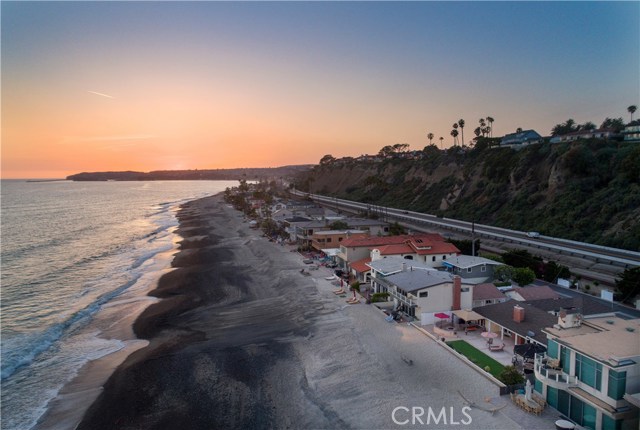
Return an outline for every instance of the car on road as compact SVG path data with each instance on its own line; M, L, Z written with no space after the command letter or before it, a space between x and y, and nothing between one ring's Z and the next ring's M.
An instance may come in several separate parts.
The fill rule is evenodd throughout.
M541 235L540 234L539 232L531 231L527 233L527 236L533 238L537 238Z

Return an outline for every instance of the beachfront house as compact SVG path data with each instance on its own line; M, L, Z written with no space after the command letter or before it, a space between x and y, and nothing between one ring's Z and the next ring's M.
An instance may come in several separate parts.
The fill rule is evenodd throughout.
M640 391L640 319L624 319L614 316L589 318L575 312L561 312L554 323L543 330L547 338L547 354L536 354L534 370L535 378L535 390L545 398L549 404L570 420L583 427L599 430L637 429L639 425Z
M531 130L518 131L518 132L505 135L501 140L500 147L510 147L516 149L532 144L538 143L542 143L545 139L535 131L530 129Z
M339 264L346 270L350 270L350 264L369 258L371 260L393 256L397 256L409 260L421 261L434 268L441 267L443 261L451 258L461 252L453 244L446 242L439 234L419 234L413 235L371 237L363 239L347 239L342 242L338 256Z
M509 300L509 298L492 283L482 283L480 284L476 284L473 289L473 298L472 307L484 306L497 303L501 303Z
M342 241L349 238L365 238L369 236L369 232L361 230L326 230L324 231L315 231L311 236L311 247L318 251L323 251L330 249L336 249L337 252Z
M585 139L596 139L607 140L613 138L619 134L613 129L594 129L592 130L581 130L557 136L552 137L549 141L550 143L571 142L578 140Z
M624 141L640 141L640 124L637 120L632 123L628 124L622 132Z
M462 277L466 283L470 283L477 284L491 282L494 280L494 268L503 264L496 261L481 257L462 255L456 255L440 263L445 267L447 271Z
M537 308L530 303L511 300L503 302L479 307L472 309L483 317L481 324L485 326L486 330L497 334L497 338L503 342L508 339L511 344L518 345L533 342L543 346L546 345L546 336L541 332L544 328L555 323L556 317L553 315Z
M560 295L553 290L549 286L543 285L532 285L524 287L514 287L511 289L504 292L511 299L519 301L534 301L548 299L559 299Z
M422 325L433 324L436 319L435 315L442 312L470 308L472 303L472 293L473 285L462 284L462 279L449 273L435 270L429 267L423 268L414 267L408 263L403 266L401 271L384 276L377 269L371 279L372 288L375 293L387 293L393 304L394 309L400 310L410 317L419 319Z

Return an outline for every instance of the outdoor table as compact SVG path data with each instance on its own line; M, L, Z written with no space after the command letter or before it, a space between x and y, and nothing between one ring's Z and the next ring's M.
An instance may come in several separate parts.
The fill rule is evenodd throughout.
M567 420L559 420L555 421L556 430L572 430L575 428L575 424Z

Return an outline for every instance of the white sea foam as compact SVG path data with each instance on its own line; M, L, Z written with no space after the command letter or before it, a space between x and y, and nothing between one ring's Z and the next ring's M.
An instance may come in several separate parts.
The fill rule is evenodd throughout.
M1 429L30 429L46 409L47 405L86 363L123 349L132 318L156 298L144 298L160 276L168 270L177 239L172 233L178 224L175 215L178 205L187 200L219 192L234 182L173 182L153 183L134 189L123 183L81 183L64 182L48 184L11 182L2 182L2 223L3 235L2 260L2 392Z

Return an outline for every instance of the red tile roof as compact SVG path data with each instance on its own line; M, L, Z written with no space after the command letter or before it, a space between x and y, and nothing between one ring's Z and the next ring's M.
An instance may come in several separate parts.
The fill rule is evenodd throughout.
M434 242L438 241L443 243L444 239L440 234L420 234L418 235L381 236L365 238L351 238L343 240L341 244L348 247L367 247L380 246L403 243L412 239L421 239L425 241Z
M371 268L365 264L371 262L371 258L364 258L366 259L359 260L350 264L351 269L356 270L356 272L363 273L371 270Z
M385 236L381 237L355 238L349 238L341 242L342 246L355 248L362 247L366 247L370 249L379 249L382 255L391 255L415 253L419 255L446 254L452 253L457 254L461 251L452 244L447 242L438 234L421 234L419 235Z
M377 247L370 247L371 250L375 249L379 250L381 255L393 255L406 254L410 254L415 252L413 248L408 244L405 243L401 244L394 244Z

